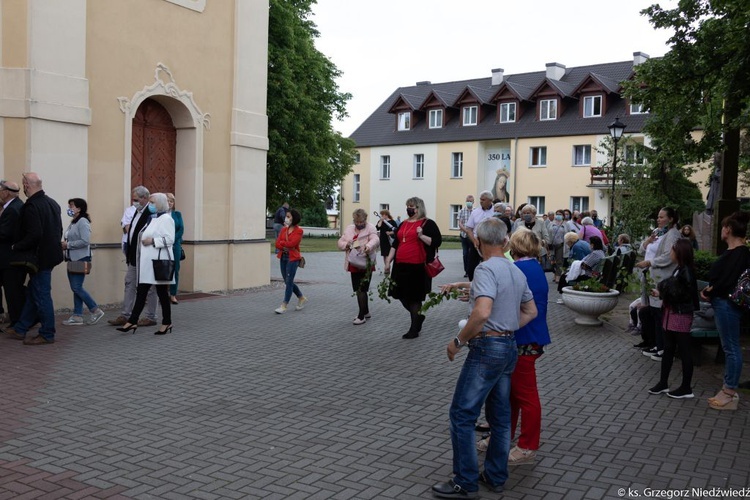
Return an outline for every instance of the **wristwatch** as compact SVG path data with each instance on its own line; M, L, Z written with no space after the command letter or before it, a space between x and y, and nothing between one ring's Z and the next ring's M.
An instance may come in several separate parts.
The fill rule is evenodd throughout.
M461 342L458 335L453 340L455 346L459 349L465 345L467 344Z

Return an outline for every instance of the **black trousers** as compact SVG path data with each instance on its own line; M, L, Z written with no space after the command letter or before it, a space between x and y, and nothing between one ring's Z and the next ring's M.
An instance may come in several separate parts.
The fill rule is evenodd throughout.
M26 298L25 288L26 274L25 268L16 266L10 266L4 269L0 269L0 281L5 293L5 297L8 307L8 313L11 327L19 320Z
M474 272L476 268L481 262L481 258L478 251L474 245L470 243L468 255L468 267L466 270L466 272L470 281L473 281Z
M682 366L682 382L680 388L686 390L691 389L691 384L693 372L693 362L691 350L691 336L690 332L677 332L666 330L664 332L664 352L661 361L661 373L660 384L664 385L668 385L668 381L675 354L679 350Z
M166 284L155 285L157 294L162 310L162 325L172 325L171 314L171 304L169 292L170 285ZM133 324L137 322L145 305L148 293L152 285L147 283L139 283L137 287L137 294L131 315L127 322Z

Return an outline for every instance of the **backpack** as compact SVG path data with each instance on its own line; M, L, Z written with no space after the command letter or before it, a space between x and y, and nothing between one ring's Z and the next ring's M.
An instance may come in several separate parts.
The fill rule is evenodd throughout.
M750 269L746 269L741 275L733 292L730 294L729 299L737 305L746 310L750 310Z

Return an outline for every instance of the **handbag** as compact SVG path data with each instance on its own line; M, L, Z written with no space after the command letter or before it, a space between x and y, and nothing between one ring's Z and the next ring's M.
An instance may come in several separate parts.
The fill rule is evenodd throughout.
M361 269L366 269L368 260L368 254L364 252L360 252L359 249L351 249L348 256L348 261L350 265L356 268Z
M159 250L158 258L152 260L155 281L173 281L175 270L175 262L171 259L161 259L161 253L162 247ZM169 258L169 251L167 248L167 255Z
M306 261L304 257L305 256L301 256L300 260L299 261L298 267L304 269L306 265Z
M184 261L186 259L186 255L184 249L181 248L181 250L180 261Z
M70 274L82 274L86 275L89 274L92 266L92 262L88 261L67 261L67 272Z
M430 262L425 264L425 268L426 272L430 278L433 278L440 274L445 268L441 262L436 252L435 258Z
M745 310L750 310L750 269L746 269L741 275L732 293L730 294L729 299L735 304Z

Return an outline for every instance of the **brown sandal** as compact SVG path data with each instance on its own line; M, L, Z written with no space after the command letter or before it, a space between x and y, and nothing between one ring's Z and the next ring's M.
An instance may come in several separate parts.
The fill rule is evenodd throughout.
M732 393L728 392L724 388L714 397L708 399L709 407L718 410L737 410L739 400L739 396L736 392Z

